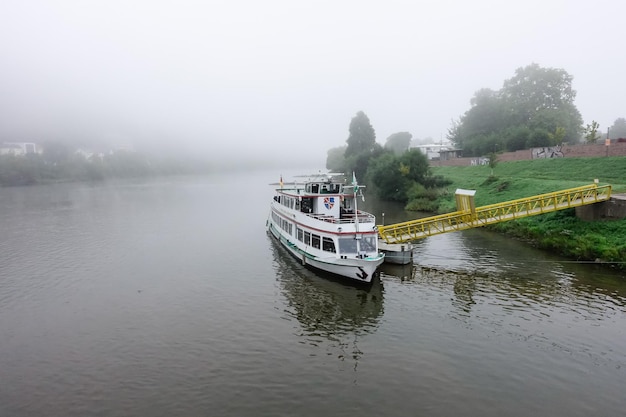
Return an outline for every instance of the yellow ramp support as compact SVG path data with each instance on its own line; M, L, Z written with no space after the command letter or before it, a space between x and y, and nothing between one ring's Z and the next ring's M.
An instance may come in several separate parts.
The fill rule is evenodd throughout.
M537 215L609 200L611 193L611 185L598 186L597 184L588 185L534 196L475 208L473 200L474 190L457 190L456 198L459 211L385 226L378 226L379 238L388 243L404 243L439 234L479 227L492 224Z

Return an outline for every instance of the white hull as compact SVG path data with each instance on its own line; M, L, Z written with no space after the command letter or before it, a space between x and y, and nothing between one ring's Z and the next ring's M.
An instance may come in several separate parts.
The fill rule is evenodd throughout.
M339 259L335 257L320 258L311 256L299 248L282 237L279 231L270 223L269 230L274 238L276 238L284 248L288 250L290 254L300 261L303 265L357 282L370 284L378 268L384 261L384 255L380 255L374 258L354 259Z

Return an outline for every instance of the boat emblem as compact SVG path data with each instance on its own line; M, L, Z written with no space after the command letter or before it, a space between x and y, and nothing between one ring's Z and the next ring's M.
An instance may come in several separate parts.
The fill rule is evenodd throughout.
M333 197L325 197L324 199L324 203L325 207L329 210L334 206L335 198Z

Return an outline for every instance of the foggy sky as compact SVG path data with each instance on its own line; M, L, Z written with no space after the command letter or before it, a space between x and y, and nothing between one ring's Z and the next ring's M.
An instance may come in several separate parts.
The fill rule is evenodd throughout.
M452 122L469 109L471 96L481 88L501 89L504 80L513 77L516 69L537 62L541 67L562 68L574 77L575 103L587 124L596 119L603 133L619 117L626 117L625 92L626 55L624 49L625 1L540 0L513 2L482 0L466 1L370 0L211 0L201 1L119 0L69 1L3 0L0 7L0 141L42 141L60 139L187 149L201 155L228 155L243 151L257 159L310 161L323 166L328 148L345 145L351 118L361 109L368 115L381 145L392 132L408 131L416 138L443 139Z

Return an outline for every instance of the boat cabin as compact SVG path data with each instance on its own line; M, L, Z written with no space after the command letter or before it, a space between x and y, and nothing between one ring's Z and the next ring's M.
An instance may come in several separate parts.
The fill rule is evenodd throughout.
M346 193L345 187L353 188L338 182L333 182L329 180L305 183L304 192L301 198L299 211L306 213L331 217L335 219L339 219L354 215L354 198L352 194Z

